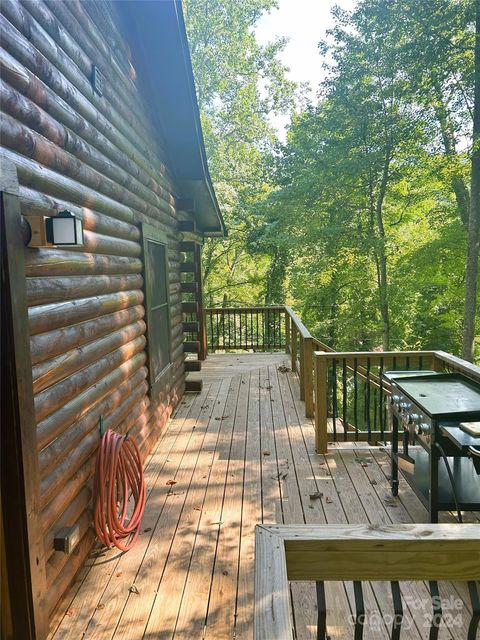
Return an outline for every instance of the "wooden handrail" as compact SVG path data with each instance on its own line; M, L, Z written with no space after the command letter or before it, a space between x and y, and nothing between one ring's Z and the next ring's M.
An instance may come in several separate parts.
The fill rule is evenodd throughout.
M402 580L421 581L427 580L470 581L477 580L480 563L480 524L393 524L389 525L257 525L255 532L255 579L254 640L269 640L273 638L294 640L289 581L398 581Z
M204 310L207 312L216 312L220 313L225 312L225 313L236 312L253 312L257 311L261 312L266 311L284 311L285 307L281 305L266 305L262 306L256 306L248 307L242 306L236 307L232 306L228 307L209 307Z
M480 367L476 365L446 352L442 351L435 351L434 354L436 359L442 363L448 365L452 367L458 371L463 373L475 379L480 380Z
M441 351L399 351L377 352L332 352L314 351L315 384L315 401L314 405L315 413L316 450L320 453L328 452L328 439L336 439L334 435L328 433L328 415L327 411L330 391L336 399L336 376L333 377L333 391L328 388L327 380L329 363L343 363L344 369L350 374L353 370L358 380L367 383L367 388L372 388L380 399L379 403L380 417L384 417L382 410L384 396L390 394L390 386L388 382L382 379L380 373L386 369L397 360L401 363L408 360L417 360L423 364L420 368L429 368L435 371L441 371L447 368L461 372L478 381L480 380L480 368L461 359ZM369 421L367 431L359 433L357 424L353 424L353 430L344 412L342 423L344 432L343 436L345 440L356 439L365 439L366 434L369 441L384 440L391 436L391 432L385 428L385 419L381 424L381 430L371 428ZM345 372L341 386L343 407L346 406ZM370 371L371 366L381 367L379 376ZM377 405L373 405L373 416L377 416ZM367 402L367 417L370 411L370 406Z
M300 335L304 338L314 338L309 331L303 323L298 315L286 304L284 307L285 312L289 315L293 323L296 327Z
M252 307L245 306L213 307L204 310L212 316L228 318L233 314L266 314L270 312L284 315L284 342L280 328L280 343L273 344L268 341L254 340L231 344L229 334L226 348L234 348L263 349L284 347L290 358L291 370L299 375L300 398L305 404L305 416L315 419L317 452L326 452L328 444L327 425L328 419L327 408L328 392L326 381L329 361L344 362L349 376L353 374L362 385L372 391L375 397L382 397L378 403L381 419L381 430L368 428L369 436L389 435L385 428L386 419L382 410L384 397L390 393L390 384L379 375L384 364L386 370L396 358L400 364L410 358L423 358L423 368L428 367L435 371L447 369L458 371L480 381L480 367L474 365L442 351L432 351L337 352L328 345L314 337L289 305L261 305ZM348 438L365 439L363 433L359 437L358 424L346 424ZM381 367L380 372L371 371L370 367ZM322 403L315 402L315 398L323 398ZM231 327L229 318L227 323L220 321L226 326ZM377 417L378 413L374 406L373 416ZM324 383L318 384L320 378L324 379ZM233 332L237 331L233 320ZM240 333L242 333L242 325L240 320Z
M205 309L205 322L208 348L212 351L219 349L226 350L243 350L268 351L286 348L285 313L284 307L279 305L266 305L255 307L236 306L224 307L211 307Z

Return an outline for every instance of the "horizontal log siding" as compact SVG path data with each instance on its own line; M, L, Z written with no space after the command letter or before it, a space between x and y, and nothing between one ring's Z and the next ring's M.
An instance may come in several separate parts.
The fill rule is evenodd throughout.
M95 14L96 8L75 0L69 3L32 0L4 0L0 7L0 88L2 153L16 165L20 186L21 211L26 218L68 209L83 220L85 239L83 248L25 250L41 487L40 491L51 613L88 553L94 540L91 525L92 476L99 439L98 426L100 415L105 417L105 427L122 432L132 428L146 456L184 391L180 260L173 181L166 167L145 105L134 82L127 48L113 16ZM168 250L173 364L169 384L155 399L148 395L146 337L140 222L148 222L168 234ZM69 557L53 550L53 536L60 527L77 522L81 539L77 553ZM93 62L105 76L104 96L94 94L89 79ZM108 44L101 29L106 20L110 26Z

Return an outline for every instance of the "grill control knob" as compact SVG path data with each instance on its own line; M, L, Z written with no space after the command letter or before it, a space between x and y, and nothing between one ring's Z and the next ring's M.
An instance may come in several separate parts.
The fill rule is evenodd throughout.
M391 398L391 403L392 405L396 405L399 401L400 400L400 396L398 395L392 395Z
M422 435L426 435L430 433L431 429L431 425L427 423L424 422L419 424L418 425L416 429L417 434Z
M411 408L411 403L409 402L407 402L403 401L405 402L400 402L400 403L399 407L401 412L406 411Z
M408 424L413 424L418 423L420 419L420 415L415 413L411 413L408 417Z

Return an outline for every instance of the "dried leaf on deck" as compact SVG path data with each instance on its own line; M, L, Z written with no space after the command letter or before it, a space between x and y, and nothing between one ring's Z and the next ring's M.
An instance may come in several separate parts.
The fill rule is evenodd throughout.
M323 497L323 493L318 491L315 492L309 495L309 498L312 500L320 499Z
M132 593L139 595L140 593L138 589L135 584L134 584L130 586L128 590L131 594Z
M396 498L392 496L385 496L384 499L384 501L387 506L394 507L396 508L398 506L396 500Z
M362 466L366 466L371 465L373 461L372 460L371 458L360 457L356 457L355 460L356 462L361 464Z

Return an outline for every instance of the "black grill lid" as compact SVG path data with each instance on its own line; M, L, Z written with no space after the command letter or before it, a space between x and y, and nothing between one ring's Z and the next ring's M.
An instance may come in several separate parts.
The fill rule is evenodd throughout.
M427 414L433 418L465 417L471 414L480 416L480 385L460 374L439 373L431 375L422 375L392 380L396 387L406 395Z

